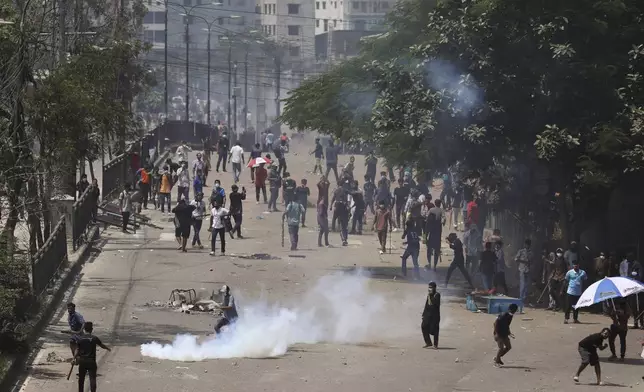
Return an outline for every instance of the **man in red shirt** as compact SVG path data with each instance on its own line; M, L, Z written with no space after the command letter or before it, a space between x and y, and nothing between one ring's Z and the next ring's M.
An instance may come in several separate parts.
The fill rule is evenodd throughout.
M469 226L473 224L477 225L478 227L479 219L479 207L477 202L478 196L474 195L472 202L471 200L467 205L467 225Z
M264 203L267 203L266 191L266 187L265 182L268 175L264 162L259 165L260 166L255 168L255 178L254 178L256 194L256 201L259 205L260 193L260 189L263 196Z

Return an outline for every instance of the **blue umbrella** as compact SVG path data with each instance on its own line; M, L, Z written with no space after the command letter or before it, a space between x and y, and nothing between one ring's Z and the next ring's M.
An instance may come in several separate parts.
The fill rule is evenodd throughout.
M621 277L608 277L594 283L585 290L582 294L574 307L577 308L584 307L610 299L625 297L635 293L644 292L644 285L640 282L631 278Z

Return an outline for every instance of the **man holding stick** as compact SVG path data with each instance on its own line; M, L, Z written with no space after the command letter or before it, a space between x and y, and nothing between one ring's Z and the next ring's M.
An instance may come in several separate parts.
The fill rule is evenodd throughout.
M96 348L98 346L108 351L112 350L103 344L100 339L92 334L93 326L93 322L85 322L84 327L85 334L79 335L74 335L70 341L70 346L74 354L71 368L67 378L68 380L75 364L79 365L79 379L78 384L80 392L84 392L84 384L86 375L89 374L91 392L96 392L97 386L96 379L97 375Z

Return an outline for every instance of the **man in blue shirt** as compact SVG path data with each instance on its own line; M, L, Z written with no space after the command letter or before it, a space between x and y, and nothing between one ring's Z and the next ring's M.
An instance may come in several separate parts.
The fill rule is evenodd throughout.
M67 304L68 316L68 322L70 329L73 333L81 333L85 321L83 317L80 313L76 312L76 305L71 302Z
M579 262L575 261L574 267L565 274L565 281L567 284L567 300L564 323L567 324L569 320L571 309L573 312L573 323L579 323L578 318L578 309L573 309L582 293L583 285L583 281L587 279L586 271L579 269Z

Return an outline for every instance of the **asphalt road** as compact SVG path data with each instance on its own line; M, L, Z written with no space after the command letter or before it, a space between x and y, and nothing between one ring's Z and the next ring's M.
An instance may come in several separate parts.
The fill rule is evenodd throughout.
M571 378L579 363L577 341L609 324L604 317L582 314L583 325L563 325L563 315L534 309L516 316L512 325L514 349L505 357L505 368L491 366L496 347L492 337L493 316L465 311L459 273L448 291L442 290L444 298L439 351L421 349L420 319L427 286L422 282L409 282L399 277L401 239L394 237L392 254L378 255L376 237L368 231L362 236L351 236L348 248L341 247L338 233L331 233L332 248L318 248L314 210L307 211L311 226L300 231L300 250L291 252L280 246L281 213L264 214L265 204L256 204L248 171L244 171L242 184L247 186L249 197L244 206L244 240L228 240L228 255L210 257L207 249L178 253L171 221L156 210L146 212L160 228L144 227L135 234L123 234L113 228L102 234L105 244L100 255L86 266L69 296L87 320L95 322L95 334L114 349L109 353L99 350L99 391L200 392L222 390L351 392L358 390L378 392L430 391L570 391L576 388ZM290 345L287 354L273 358L233 358L188 362L179 362L141 356L141 345L153 341L170 343L178 333L196 334L202 339L211 332L216 318L207 314L185 314L160 306L147 306L154 301L165 303L174 288L193 288L204 295L224 284L230 284L244 316L256 321L252 337L261 344L280 338L290 342L305 341L317 327L336 332L321 334L318 343ZM59 392L77 390L76 379L65 380L69 365L68 335L59 332L67 327L63 303L59 314L41 338L42 347L33 366L25 370L25 379L15 390ZM601 363L606 383L641 389L640 331L629 331L626 363ZM314 200L316 178L306 171L313 168L313 159L309 154L313 138L294 143L288 158L291 175L297 180L307 176ZM272 318L276 304L295 311L299 318L275 331ZM359 268L372 271L366 281L358 279L338 287L336 274ZM306 309L323 302L330 308L307 321ZM210 182L219 177L228 191L233 177L230 172L210 175ZM449 261L445 256L436 277L424 276L426 280L435 278L441 282ZM269 253L276 259L256 260L240 257L256 253ZM590 368L582 376L582 385L595 381ZM356 178L363 178L362 156L357 158ZM249 352L250 348L236 348L237 352ZM584 391L600 388L584 385ZM341 156L342 163L348 161L349 156Z

